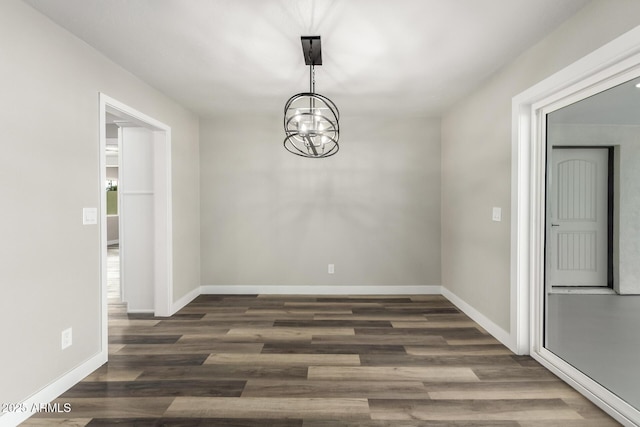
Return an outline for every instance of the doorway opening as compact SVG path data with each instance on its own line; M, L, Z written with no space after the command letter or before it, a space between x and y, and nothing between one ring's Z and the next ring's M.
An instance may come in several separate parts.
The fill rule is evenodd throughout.
M100 156L100 219L101 277L102 337L103 349L106 353L108 341L108 302L127 302L127 312L147 312L162 317L170 316L172 312L172 249L171 200L171 127L103 94L99 94Z

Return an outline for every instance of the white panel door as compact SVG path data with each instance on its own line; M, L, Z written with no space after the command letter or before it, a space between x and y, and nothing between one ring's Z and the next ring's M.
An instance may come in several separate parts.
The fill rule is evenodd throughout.
M153 311L154 307L154 155L153 134L150 130L140 127L122 127L121 132L121 165L119 189L121 200L120 212L121 224L121 277L123 292L123 301L127 302L129 312L142 312Z
M547 224L547 235L548 281L551 286L607 286L608 237L607 233L608 213L608 150L604 148L554 148L551 153L548 181Z

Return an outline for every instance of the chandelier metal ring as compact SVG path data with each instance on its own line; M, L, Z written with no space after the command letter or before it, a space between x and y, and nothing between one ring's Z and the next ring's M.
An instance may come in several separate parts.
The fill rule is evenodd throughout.
M285 105L284 113L284 127L286 135L283 146L290 152L303 157L318 158L328 157L337 153L339 149L339 112L336 106L329 98L316 93L304 92L292 96Z

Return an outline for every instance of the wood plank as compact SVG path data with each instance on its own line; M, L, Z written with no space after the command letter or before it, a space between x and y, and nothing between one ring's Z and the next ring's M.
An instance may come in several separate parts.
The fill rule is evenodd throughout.
M233 380L266 379L280 380L285 379L302 379L307 378L308 372L308 368L303 366L258 366L236 365L203 365L199 366L181 366L159 367L151 367L144 370L136 380L163 380L167 378L186 380Z
M134 381L142 374L143 370L139 368L115 367L105 364L86 377L83 381L103 381L107 382L112 381Z
M534 399L484 400L401 400L386 400L370 399L371 419L404 420L418 419L423 420L519 420L584 420L579 414L560 399Z
M118 354L110 356L108 363L110 367L116 367L131 368L155 366L187 366L202 365L208 356L208 354L141 354L125 355Z
M316 328L302 327L276 327L272 328L235 328L228 331L227 337L243 337L270 340L307 340L316 335L323 336L353 336L355 333L353 328L342 328L320 327Z
M501 355L497 356L491 355L462 355L418 356L406 354L362 354L360 357L362 366L448 366L471 367L485 366L496 367L503 367L510 366L517 367L521 366L508 355Z
M158 418L162 416L175 398L173 397L139 397L134 399L126 397L102 397L100 398L62 398L54 400L53 403L59 403L60 405L69 404L71 408L71 412L41 412L33 416L33 418L42 418L61 419L68 418L72 414L74 418L85 418L89 417L94 418L98 417L105 418L133 417L152 418Z
M259 417L264 418L303 418L308 419L328 417L334 419L369 420L369 408L367 399L343 398L272 398L254 397L232 398L219 398L177 397L166 412L167 416L215 416L235 418Z
M478 377L474 373L471 368L463 367L417 367L389 366L371 367L367 366L349 367L337 367L309 366L308 379L321 380L368 380L397 381L404 380L413 381L417 380L426 381L440 380L450 382L460 381L467 382L478 381Z
M133 398L144 397L200 396L211 397L236 397L240 396L247 381L215 380L204 381L200 380L154 380L152 381L141 381L95 382L83 381L62 395L60 399L75 398L95 398L118 397L129 397Z
M26 427L45 427L54 426L77 427L84 427L88 425L92 420L92 418L62 418L58 419L52 418L41 418L33 416L21 424L21 426Z
M173 345L141 345L131 344L123 346L112 353L116 355L144 355L177 354L183 353L192 354L210 354L214 352L229 353L260 353L264 345L260 343L238 343L216 342L198 342L197 340L185 341L181 341Z
M348 343L356 345L423 345L427 346L432 345L446 345L447 341L442 336L432 335L411 335L407 336L399 335L388 335L384 334L360 334L348 338ZM337 336L314 335L312 338L312 344L339 343L345 343L345 337Z
M490 356L509 355L514 354L502 344L489 344L487 345L459 345L453 346L449 345L441 346L405 346L406 352L408 354L419 356L438 356L461 355L485 355Z
M335 397L346 398L350 397L361 398L399 399L404 398L429 398L429 394L424 384L418 381L350 381L296 380L281 381L265 380L248 380L241 397L313 397L328 398Z
M398 320L390 322L394 328L419 328L423 329L434 328L475 328L477 329L479 325L472 321L467 320L455 321L430 321L425 318L420 321L407 321L406 319L402 321Z
M247 354L216 353L210 355L204 363L207 364L232 364L236 365L241 364L246 364L256 366L269 366L273 365L294 366L308 366L312 365L316 366L325 365L330 366L353 365L360 365L360 356L356 354L344 354L346 355L333 354Z
M261 353L270 354L332 354L336 355L345 354L356 354L360 355L369 354L406 354L404 347L400 345L376 344L352 344L349 342L313 342L309 343L301 342L266 342Z

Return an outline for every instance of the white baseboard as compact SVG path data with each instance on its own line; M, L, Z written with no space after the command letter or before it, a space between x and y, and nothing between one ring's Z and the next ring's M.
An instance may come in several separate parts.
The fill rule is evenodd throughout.
M441 286L328 286L261 286L239 285L223 286L225 285L206 285L200 287L200 294L218 294L222 295L226 294L251 295L263 294L278 295L441 295Z
M61 395L101 366L107 361L107 352L106 350L99 353L45 387L21 403L21 409L24 408L24 412L19 411L6 413L0 416L0 427L13 427L18 425L36 413L41 404L45 404L49 403Z
M117 239L115 240L111 240L107 241L107 244L108 246L112 245L119 244L119 240Z
M201 287L197 287L182 297L177 301L173 302L171 309L171 315L176 313L197 297L202 293Z
M155 314L155 310L152 308L150 309L129 309L128 308L127 313L134 314Z
M515 341L509 332L506 331L488 318L445 287L441 286L442 295L446 298L473 320L508 348L515 353Z

